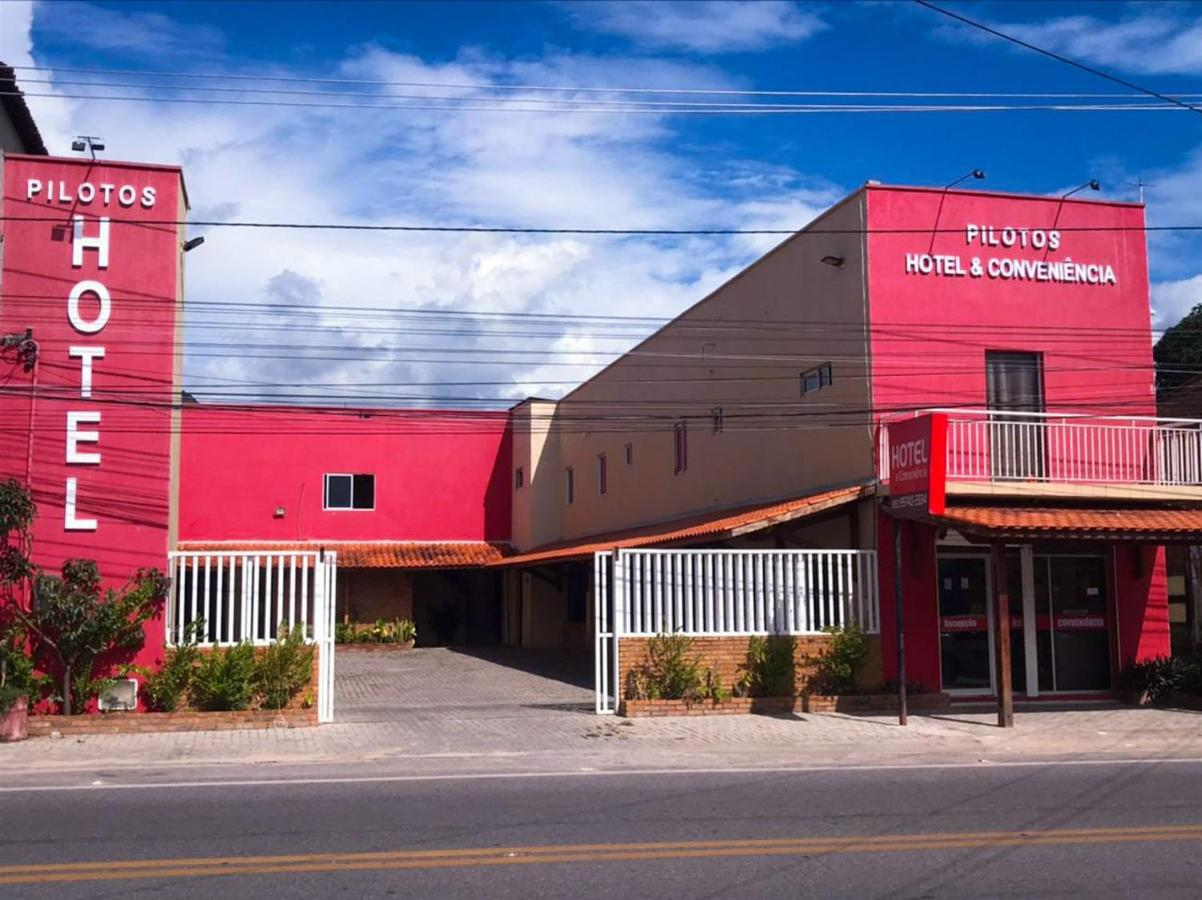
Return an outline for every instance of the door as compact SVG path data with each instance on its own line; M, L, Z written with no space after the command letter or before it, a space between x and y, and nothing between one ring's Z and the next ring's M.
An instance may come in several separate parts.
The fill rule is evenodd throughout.
M990 410L1011 414L990 417L991 474L995 480L1038 480L1044 478L1045 462L1044 430L1041 415L1022 416L1014 413L1042 413L1044 409L1044 395L1042 355L1038 353L1005 351L986 351L986 375L987 405Z
M1048 565L1048 598L1051 666L1053 690L1060 692L1083 692L1107 690L1111 687L1106 569L1106 558L1098 556L1054 556L1045 558Z
M940 555L938 559L940 641L942 689L951 692L990 693L993 689L993 667L991 644L989 557L980 555Z

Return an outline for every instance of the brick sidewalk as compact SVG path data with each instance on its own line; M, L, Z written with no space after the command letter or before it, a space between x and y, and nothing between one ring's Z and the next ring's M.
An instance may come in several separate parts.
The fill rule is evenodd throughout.
M1012 731L996 729L994 713L959 711L931 716L912 716L909 727L899 728L894 717L821 714L623 720L591 713L592 690L583 684L578 662L526 654L521 659L440 650L393 654L382 662L376 654L339 654L337 723L314 728L46 738L0 746L0 776L53 770L144 771L173 767L342 764L384 772L515 769L760 767L810 765L862 765L1068 758L1202 758L1202 713L1125 707L1019 711Z

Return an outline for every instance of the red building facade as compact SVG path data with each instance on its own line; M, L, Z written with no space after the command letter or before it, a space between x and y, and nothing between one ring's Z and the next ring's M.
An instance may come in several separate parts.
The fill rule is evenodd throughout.
M1155 421L1144 210L1129 204L868 185L561 401L532 401L507 412L214 406L182 403L182 232L187 205L179 169L9 155L4 161L4 240L0 334L29 334L35 353L7 352L0 374L0 474L29 484L39 507L35 561L53 569L67 557L96 557L108 581L123 581L141 566L165 566L168 552L258 548L339 551L341 617L412 616L431 635L452 602L459 620L438 642L498 641L529 646L588 647L587 628L597 604L588 571L595 549L626 546L748 547L752 532L781 546L879 550L880 672L897 677L893 522L899 522L908 681L969 697L992 696L1006 680L1030 697L1106 693L1125 664L1169 652L1162 544L1197 539L1202 488L1197 424ZM929 435L922 448L892 465L923 463L927 490L921 503L903 502L889 465L893 431ZM661 425L580 429L581 410L635 412L650 402ZM717 320L724 326L698 353L695 328ZM146 662L161 654L163 625L149 628ZM771 430L737 427L752 415L775 422ZM745 359L773 360L744 379ZM673 359L662 373L646 361L660 356Z

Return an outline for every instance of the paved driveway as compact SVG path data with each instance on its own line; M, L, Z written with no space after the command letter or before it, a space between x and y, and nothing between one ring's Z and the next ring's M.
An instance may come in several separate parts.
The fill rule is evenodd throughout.
M336 714L339 722L386 722L418 712L442 711L456 717L487 717L544 714L549 711L588 712L594 707L592 659L586 654L502 647L484 648L422 648L406 651L389 650L379 651L339 650L336 659Z

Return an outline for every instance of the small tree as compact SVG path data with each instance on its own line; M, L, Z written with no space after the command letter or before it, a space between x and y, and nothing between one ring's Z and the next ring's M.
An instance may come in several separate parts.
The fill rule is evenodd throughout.
M63 563L62 577L40 574L36 576L32 608L21 616L27 628L37 639L39 648L54 659L60 683L63 714L73 713L73 692L88 691L97 659L110 652L137 652L144 644L143 623L159 614L169 591L169 580L156 569L141 569L123 590L102 589L98 567L94 561L74 559Z
M30 560L32 545L31 532L37 510L27 490L14 479L0 481L0 631L17 625L32 642L42 669L54 675L60 684L63 714L72 714L80 688L88 691L97 661L108 653L137 651L144 643L143 623L159 613L169 592L169 580L155 569L141 569L123 590L102 589L98 567L92 560L66 560L60 577L39 572Z

